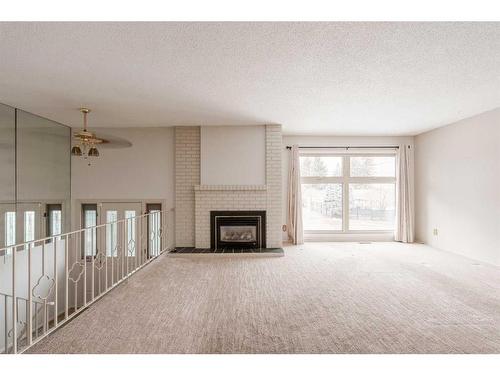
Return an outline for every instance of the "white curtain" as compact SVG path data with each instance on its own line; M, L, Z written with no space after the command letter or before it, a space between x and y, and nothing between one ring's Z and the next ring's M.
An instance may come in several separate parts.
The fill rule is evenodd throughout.
M302 211L301 191L300 170L300 162L299 149L298 145L293 145L291 149L289 174L288 179L288 218L287 229L289 240L294 244L303 244L303 234Z
M408 145L401 145L398 151L396 169L396 217L395 240L401 242L410 243L414 241L413 207L412 190L411 162L412 154L412 148Z

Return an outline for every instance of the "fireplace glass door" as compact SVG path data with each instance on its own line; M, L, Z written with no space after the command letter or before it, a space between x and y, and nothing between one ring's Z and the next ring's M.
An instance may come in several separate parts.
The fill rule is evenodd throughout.
M223 242L239 242L243 243L248 242L254 242L257 240L256 233L256 226L220 226L220 240Z
M261 248L265 248L266 244L265 237L265 230L266 226L265 219L265 211L211 211L211 249L241 249L245 248L250 249Z

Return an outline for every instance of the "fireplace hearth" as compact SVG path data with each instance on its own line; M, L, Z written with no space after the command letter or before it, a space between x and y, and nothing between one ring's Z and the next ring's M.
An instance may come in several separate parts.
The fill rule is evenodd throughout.
M266 211L210 211L210 219L211 249L258 249L266 247Z

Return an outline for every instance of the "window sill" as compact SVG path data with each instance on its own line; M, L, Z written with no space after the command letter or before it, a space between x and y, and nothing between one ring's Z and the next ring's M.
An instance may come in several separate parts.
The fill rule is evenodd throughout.
M394 236L393 231L374 231L370 232L362 231L357 232L326 232L304 233L304 240L311 242L337 242L346 242L369 241L379 242L394 241Z

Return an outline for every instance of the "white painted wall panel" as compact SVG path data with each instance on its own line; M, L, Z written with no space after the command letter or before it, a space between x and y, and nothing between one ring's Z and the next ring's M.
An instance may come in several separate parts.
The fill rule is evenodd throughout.
M100 157L92 161L92 165L88 166L84 159L72 157L72 193L74 226L79 222L77 202L83 200L136 200L145 199L156 200L166 202L164 209L171 210L174 206L174 128L148 128L92 129L98 132L126 139L132 143L132 147L116 149L100 148ZM168 243L173 243L174 232L173 212L169 212L168 217L170 221L166 224L169 226Z
M466 256L500 266L500 108L417 136L415 141L416 171L416 230L417 239L437 248L458 253ZM437 235L433 234L433 228L437 229Z
M211 126L209 127L201 127L201 185L266 185L266 153L265 126Z

